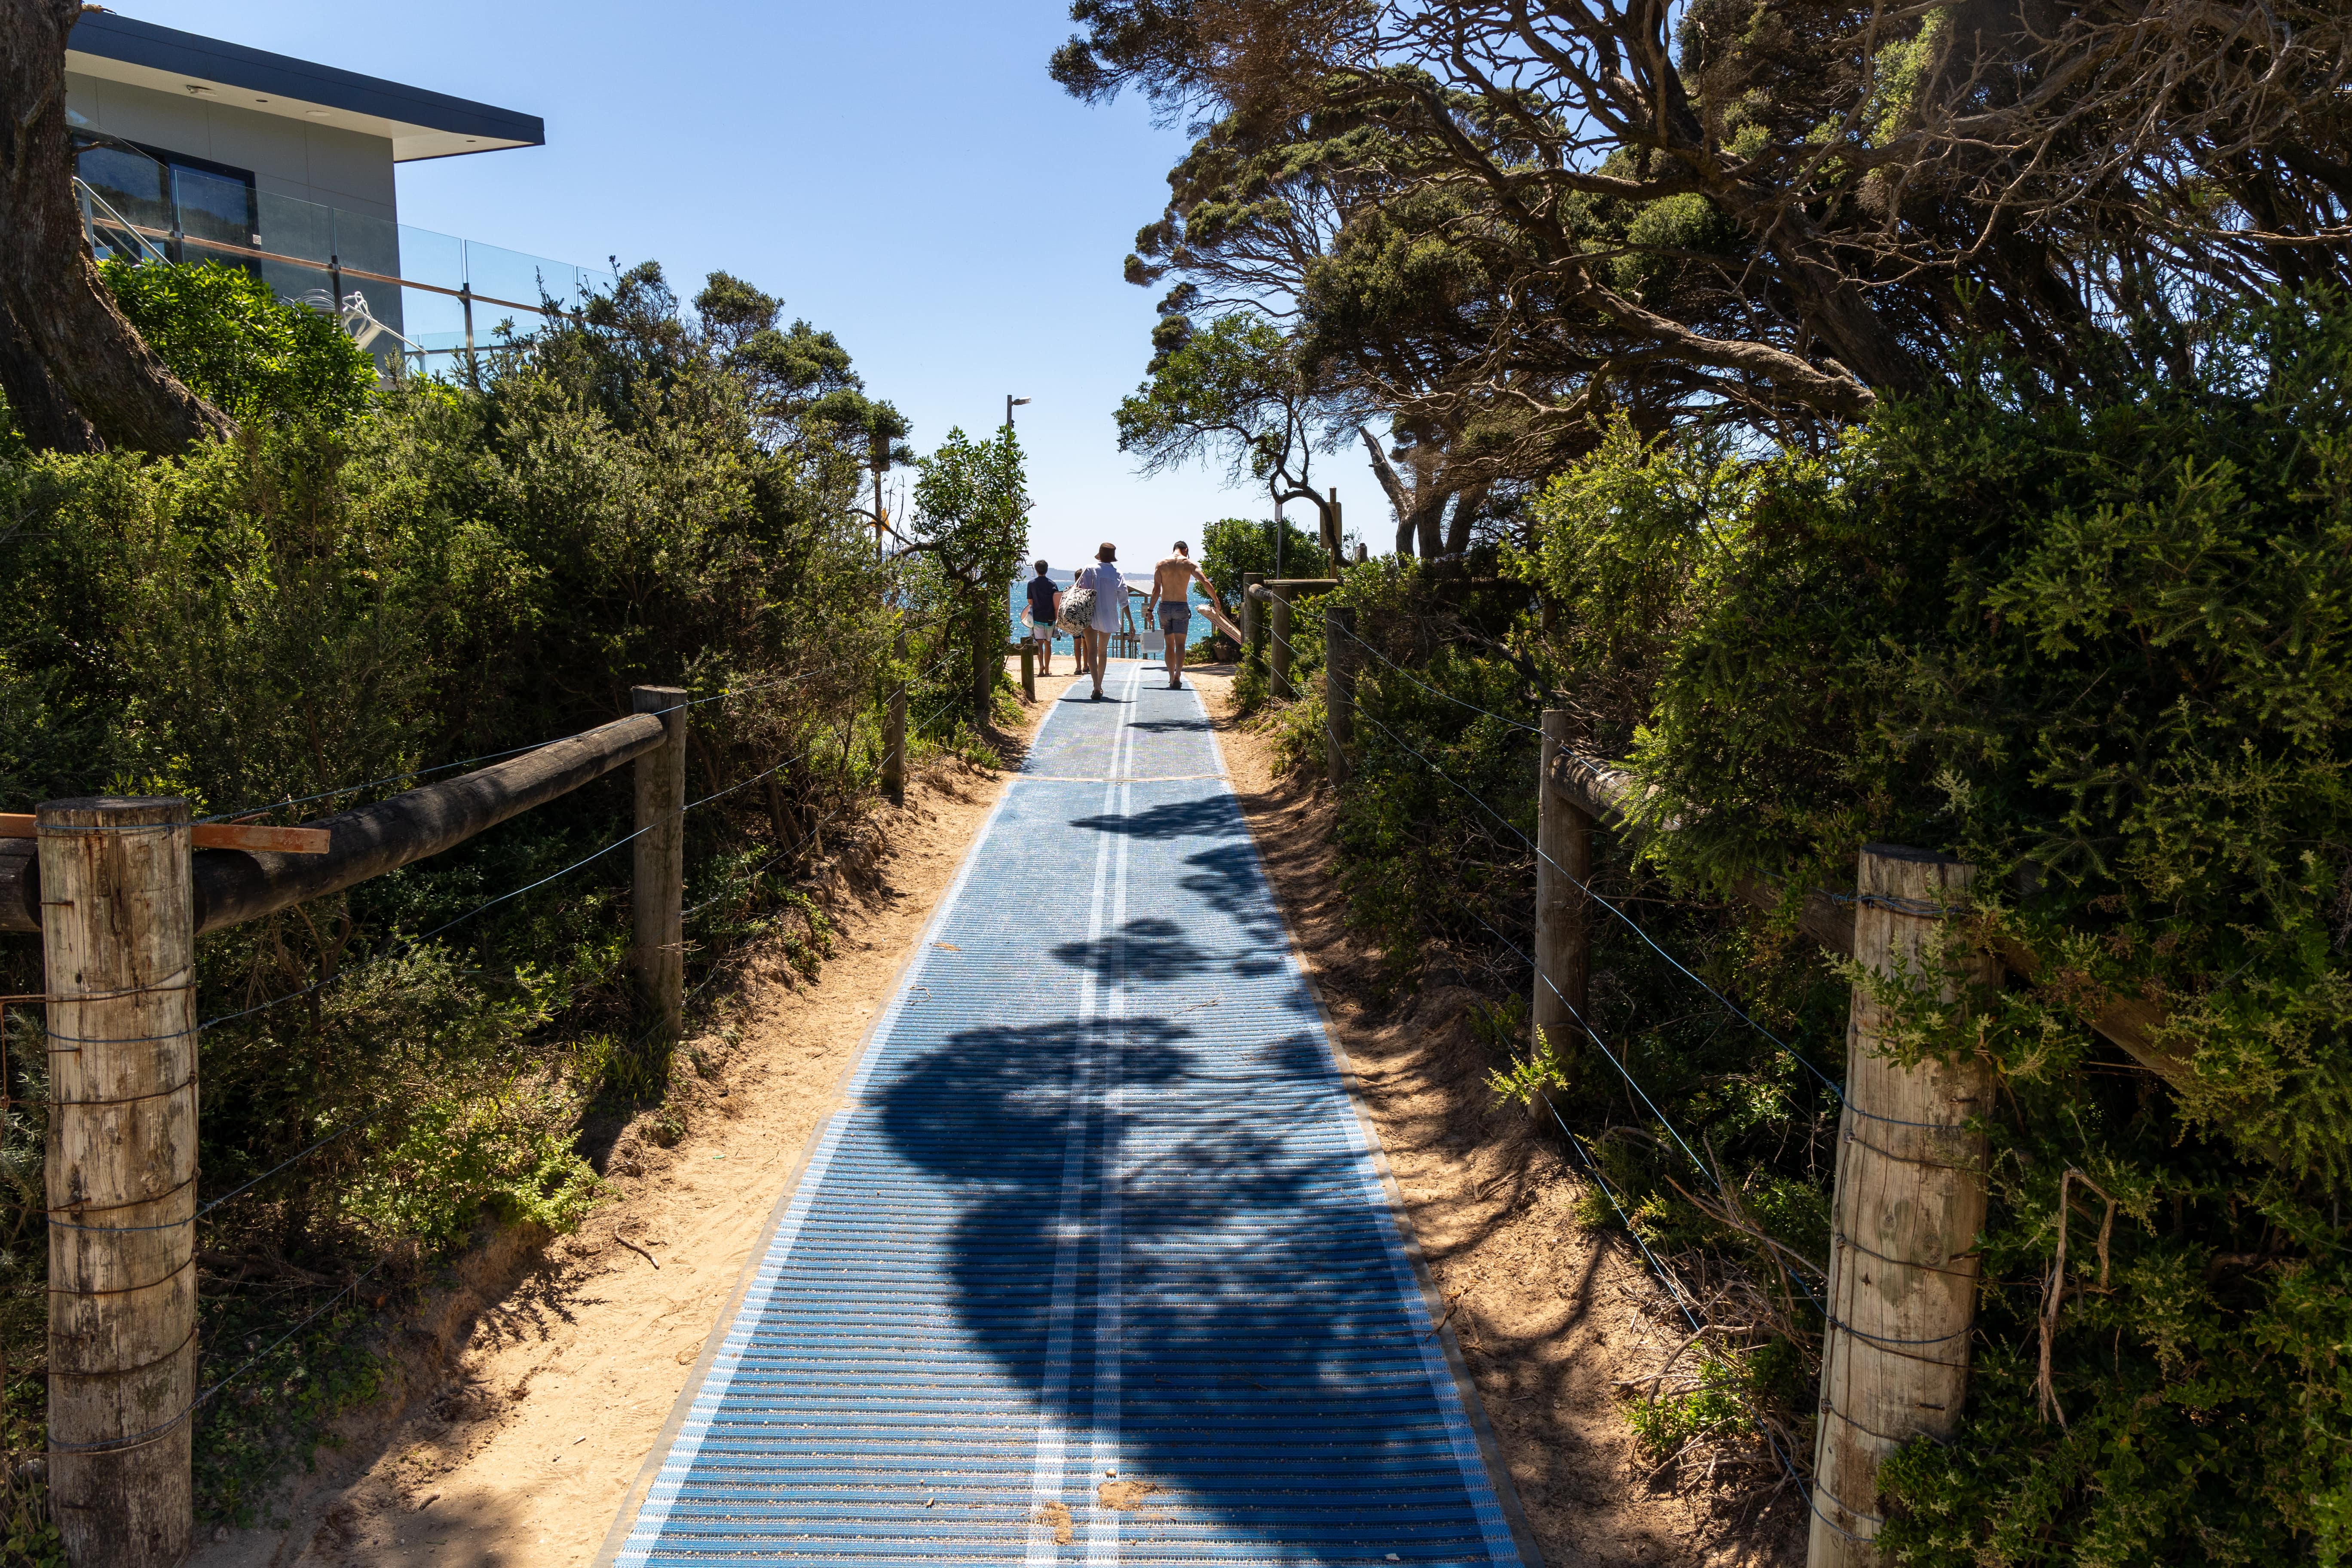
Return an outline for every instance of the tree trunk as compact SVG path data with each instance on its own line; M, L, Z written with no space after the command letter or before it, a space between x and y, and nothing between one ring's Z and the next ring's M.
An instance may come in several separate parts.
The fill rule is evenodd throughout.
M1433 494L1424 492L1417 494L1412 518L1421 557L1424 561L1436 560L1444 552L1443 525L1445 498L1443 492Z
M1446 553L1455 556L1467 556L1471 544L1471 531L1478 511L1483 505L1489 487L1479 483L1455 493L1453 498L1451 513L1447 523Z
M993 637L994 619L983 591L975 596L971 613L971 634L973 642L972 692L974 731L985 731L990 720L996 678L1003 670L1003 639Z
M83 7L75 0L0 0L0 381L20 428L37 447L82 452L110 445L163 453L177 451L194 438L233 435L233 423L179 382L116 308L87 251L70 181L74 165L67 124L64 69L67 39Z
M1468 511L1460 511L1455 523L1463 542L1453 545L1447 536L1446 507L1455 492L1442 481L1438 473L1444 458L1424 440L1411 450L1411 479L1400 475L1385 452L1367 428L1359 431L1373 465L1375 473L1397 516L1396 552L1400 557L1418 554L1422 560L1435 560L1451 549L1454 554L1467 550Z

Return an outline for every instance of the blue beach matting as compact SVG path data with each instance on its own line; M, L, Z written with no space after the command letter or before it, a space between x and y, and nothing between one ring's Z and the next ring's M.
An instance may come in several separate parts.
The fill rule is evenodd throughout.
M1385 1170L1287 935L1196 693L1168 689L1159 665L1114 665L1104 702L1066 693L983 826L756 1251L738 1303L682 1394L653 1476L633 1489L602 1560L627 1568L685 1563L1538 1563L1489 1458L1482 1422L1396 1217Z

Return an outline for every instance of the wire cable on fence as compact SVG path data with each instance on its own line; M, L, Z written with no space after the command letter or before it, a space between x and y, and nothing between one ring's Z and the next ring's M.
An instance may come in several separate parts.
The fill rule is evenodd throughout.
M555 871L498 896L415 937L402 942L382 952L299 989L242 1009L201 1021L192 1030L179 1031L169 1037L141 1037L139 1041L173 1037L207 1029L259 1014L314 994L354 973L412 951L437 936L493 908L566 876L641 837L652 824L620 837ZM378 1121L386 1108L382 1108L346 1123L284 1160L202 1205L185 1220L175 1221L167 1226L138 1228L174 1228L205 1216L306 1160L331 1144ZM790 759L679 807L678 815L681 818L688 812L770 776L794 763L814 754L822 743L822 740ZM762 866L753 878L810 841L825 824L849 808L851 802L844 801L813 824L807 833ZM735 689L659 710L667 712L790 683L802 678L796 677L789 680L768 682L759 687ZM374 784L392 783L432 772L538 749L537 745L516 748L410 774L391 776ZM902 681L890 696L901 696L919 680L929 678L950 662L953 655L943 655L922 670ZM246 1369L242 1369L205 1394L172 1420L152 1430L163 1432ZM953 698L930 710L919 722L926 724L955 703ZM698 995L723 972L716 969L694 993ZM721 900L716 898L684 912L690 914L697 913ZM318 1316L316 1312L292 1331L297 1332ZM130 1039L103 1043L139 1043ZM373 785L350 786L362 790ZM326 798L323 795L308 799ZM285 804L301 804L298 800Z
M1694 1166L1721 1191L1724 1187L1719 1176L1702 1159L1598 1031L1524 950L1465 903L1461 907L1530 968L1568 1010L1579 1026L1588 1035L1691 1161Z
M653 824L615 839L558 870L487 900L473 909L368 959L297 990L250 1006L199 1022L194 1029L155 1038L174 1037L230 1023L312 994L351 974L413 950L469 919L573 872L642 836ZM52 1447L51 1452L96 1454L123 1451L162 1439L206 1403L302 1333L387 1263L393 1255L389 1251L257 1354L202 1392L173 1415L141 1432L95 1444ZM137 1228L174 1228L205 1217L318 1153L320 1150L380 1120L387 1107L382 1107L350 1121L197 1208L188 1218L165 1226ZM540 749L536 745L519 747L305 797L292 798L263 810L278 809ZM679 807L677 816L731 794L815 753L822 741L792 758ZM664 713L793 683L800 677L749 688L733 689L658 710ZM787 853L812 839L826 822L850 807L845 800L818 820ZM923 671L902 681L892 697L903 695L917 680L936 673L952 656L944 656ZM695 994L698 994L722 973L715 969ZM952 703L943 703L922 720L926 724ZM227 815L252 816L257 812Z
M1753 1029L1812 1074L1843 1107L1867 1119L1912 1126L1930 1125L1885 1117L1854 1106L1843 1089L1801 1054L1759 1024L1685 966L1621 910L1570 874L1508 819L1372 715L1362 715L1424 766L1473 801L1588 897L1612 911L1653 949ZM1728 1193L1719 1174L1703 1159L1608 1042L1527 952L1465 902L1458 905L1523 963L1559 1000L1698 1171L1723 1194ZM1841 1323L1823 1300L1800 1279L1799 1286L1827 1321L1882 1343L1932 1343L1940 1340L1894 1341Z
M560 879L635 840L656 825L648 824L538 879L497 896L420 935L399 942L390 949L299 989L243 1009L202 1021L196 1027L208 1029L260 1013L313 994L351 975L416 949L421 944L491 909Z
M556 872L487 901L473 910L378 955L320 981L311 985L246 1009L204 1021L195 1026L200 1030L248 1016L312 994L356 972L415 948L451 928L499 904L545 885L634 840L648 829L640 828ZM205 1205L193 1217L199 1218L281 1173L359 1128L373 1123L382 1114L381 1110L345 1125L275 1166ZM792 759L681 807L679 816L770 775L791 763L814 754L818 746L813 745ZM821 818L786 854L808 841L824 824L847 807L845 803ZM942 658L901 684L897 692L903 693L917 679L935 673L947 660ZM685 912L693 914L719 900L715 899ZM696 994L710 983L708 978ZM740 692L731 692L719 695L737 695Z
M1561 1004L1577 1024L1600 1049L1660 1124L1691 1161L1693 1164L1720 1193L1728 1196L1727 1189L1717 1173L1693 1150L1689 1142L1664 1112L1647 1089L1633 1073L1619 1055L1575 1005L1559 987L1528 953L1465 901L1458 906L1508 950L1516 955L1544 984ZM1943 1343L1969 1331L1925 1338L1908 1339L1877 1334L1841 1320L1831 1308L1830 1304L1801 1278L1793 1281L1828 1324L1880 1346L1912 1346ZM1821 1072L1820 1069L1769 1032L1756 1024L1738 1009L1726 1003L1734 1015L1739 1016L1759 1033L1781 1048L1789 1057L1811 1072L1844 1107L1861 1117L1908 1126L1932 1126L1931 1123L1918 1123L1883 1116L1854 1105L1847 1096L1843 1088ZM1479 798L1444 773L1378 721L1371 721L1418 760L1461 790L1499 820L1505 820L1506 826L1512 826ZM1809 1260L1798 1258L1816 1273L1824 1274L1827 1272L1819 1265ZM1556 1120L1559 1120L1558 1110L1548 1102L1545 1104ZM1635 926L1637 932L1654 948L1658 946ZM1542 858L1558 869L1557 863L1547 856ZM1570 877L1570 880L1583 889L1582 883ZM1723 1000L1711 987L1706 987L1711 994ZM1589 889L1584 889L1589 896L1595 896L1597 901L1607 902L1597 899L1597 896L1590 894ZM1564 1121L1561 1123L1563 1131L1567 1131ZM1518 835L1525 841L1525 834ZM1888 1261L1904 1261L1889 1258ZM1676 968L1683 968L1677 962ZM1665 954L1673 962L1671 954Z
M1439 698L1516 729L1540 735L1540 728L1496 713L1449 693L1422 679L1387 658L1359 634L1334 627L1327 621L1327 631L1337 629L1357 647L1412 684ZM1290 647L1286 637L1286 647Z
M1846 1102L1843 1089L1792 1047L1750 1016L1651 936L1643 927L1618 905L1564 868L1518 826L1414 747L1374 714L1359 713L1436 776L1454 788L1523 843L1528 849L1593 902L1605 909L1675 969L1713 998L1736 1017L1785 1052L1814 1076L1843 1102ZM1353 640L1364 647L1360 636Z
M294 806L320 801L522 754L572 737L566 735L342 786L303 796L290 797L265 805L252 806L193 819L198 823L208 824L267 815ZM718 692L648 711L646 716L656 716L805 681L813 672L803 671L751 686L728 688ZM929 626L912 626L905 630L923 630Z
M350 975L409 951L495 907L560 879L630 843L656 826L649 824L614 840L549 875L487 900L469 910L378 954L302 988L241 1010L204 1020L196 1026L200 1031L260 1013L310 994ZM727 787L680 809L680 815L765 776L765 773ZM933 673L946 660L936 661L924 674ZM693 704L677 704L662 712L672 711ZM815 749L813 745L803 756L812 754ZM721 697L741 693L729 692L718 695ZM718 700L714 698L697 700L705 701Z
M371 1124L383 1114L388 1106L380 1105L376 1110L356 1120L344 1124L296 1154L200 1206L192 1217L199 1219L360 1128Z
M224 1377L200 1392L174 1415L140 1432L91 1444L49 1445L47 1451L52 1454L108 1454L130 1450L160 1439L194 1415L196 1410L259 1364L334 1307L338 1301L380 1270L394 1255L388 1250L371 1267L337 1289L330 1298L273 1342Z
M1695 1337L1705 1338L1706 1331L1685 1300L1685 1293L1632 1223L1628 1211L1580 1139L1569 1127L1547 1099L1544 1104L1619 1217L1622 1225L1692 1329ZM1867 1539L1846 1530L1821 1509L1809 1484L1763 1420L1742 1394L1733 1390L1733 1397L1768 1445L1788 1479L1797 1486L1812 1513L1846 1539L1861 1542ZM1857 1517L1876 1526L1885 1524L1885 1519L1853 1510Z
M806 832L791 845L780 850L747 875L745 892L755 889L759 878L812 841L825 824L849 808L849 802L845 800L811 825ZM910 726L911 731L918 733L932 720L960 703L961 698L950 698L933 708ZM692 917L725 901L732 895L723 891L681 911L681 919ZM902 695L912 684L911 679L900 685L893 696ZM698 986L696 995L704 987ZM934 672L940 665L931 666Z

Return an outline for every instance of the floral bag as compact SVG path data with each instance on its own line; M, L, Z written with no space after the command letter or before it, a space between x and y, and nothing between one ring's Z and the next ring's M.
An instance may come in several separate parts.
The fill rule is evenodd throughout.
M1096 592L1090 587L1078 586L1065 595L1055 622L1059 629L1076 635L1090 629Z

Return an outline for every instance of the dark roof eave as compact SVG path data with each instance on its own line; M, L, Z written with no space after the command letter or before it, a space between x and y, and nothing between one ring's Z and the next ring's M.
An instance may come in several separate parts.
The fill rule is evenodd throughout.
M447 133L496 139L509 144L544 145L544 121L539 117L207 37L110 13L84 11L71 33L68 47L84 54Z

